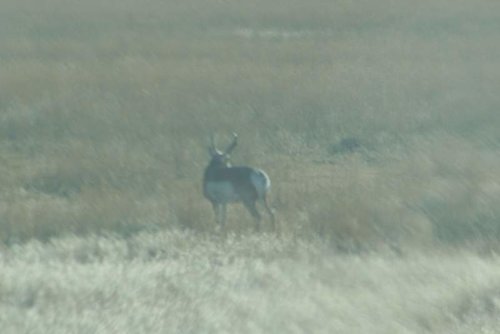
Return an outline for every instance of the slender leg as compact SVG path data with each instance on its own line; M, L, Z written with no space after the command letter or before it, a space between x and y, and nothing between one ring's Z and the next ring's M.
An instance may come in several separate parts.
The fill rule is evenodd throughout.
M260 227L261 216L256 207L256 201L250 200L244 200L243 203L254 219L256 223L256 229L257 231L261 228Z
M220 225L223 231L225 229L226 217L226 204L220 204L220 211L221 221Z
M265 196L262 201L264 206L266 210L269 215L273 228L274 231L276 231L276 225L274 211L269 205Z
M212 202L212 204L215 216L216 222L219 228L220 228L221 224L221 205L215 202Z
M220 229L224 229L225 225L226 217L226 204L217 203L213 202L215 203L212 203L216 219L217 224Z

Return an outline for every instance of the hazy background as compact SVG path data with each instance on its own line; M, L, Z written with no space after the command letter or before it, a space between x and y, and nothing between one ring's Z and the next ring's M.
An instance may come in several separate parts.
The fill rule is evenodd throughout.
M0 323L7 333L150 333L154 332L211 333L310 333L498 333L500 317L500 168L500 3L492 0L380 1L312 0L230 1L92 0L2 0L0 12ZM271 203L276 209L281 235L274 235L266 222L262 233L254 233L252 220L242 206L232 206L228 211L227 237L216 234L212 209L201 193L201 174L208 161L207 147L210 134L216 132L219 145L225 147L234 131L241 137L232 162L264 168L273 181Z

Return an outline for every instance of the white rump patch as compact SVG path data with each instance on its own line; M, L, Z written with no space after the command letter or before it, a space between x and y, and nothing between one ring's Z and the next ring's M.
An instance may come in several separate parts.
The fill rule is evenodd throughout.
M255 188L257 192L257 194L259 198L263 198L265 195L269 190L271 186L271 182L270 179L264 171L258 169L250 175L251 181Z

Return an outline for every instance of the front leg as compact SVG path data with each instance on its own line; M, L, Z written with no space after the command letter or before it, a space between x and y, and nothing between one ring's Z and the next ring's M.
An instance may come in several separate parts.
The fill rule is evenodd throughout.
M226 204L224 204L213 202L212 204L215 215L216 221L219 228L219 229L223 230L225 226L226 212Z

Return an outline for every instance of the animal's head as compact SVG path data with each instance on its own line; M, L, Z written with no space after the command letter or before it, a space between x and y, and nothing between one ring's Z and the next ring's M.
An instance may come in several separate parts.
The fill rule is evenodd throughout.
M237 145L237 134L233 132L233 137L232 141L224 151L222 151L216 148L215 140L215 136L213 134L211 137L210 145L208 150L211 157L210 165L221 167L230 167L230 154Z

